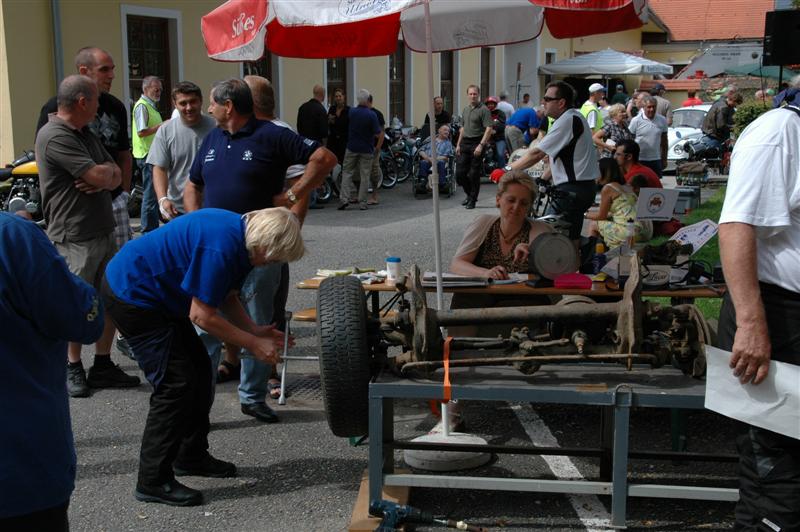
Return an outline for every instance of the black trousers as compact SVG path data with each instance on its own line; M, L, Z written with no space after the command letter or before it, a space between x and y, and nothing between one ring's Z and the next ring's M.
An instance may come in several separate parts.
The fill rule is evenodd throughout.
M33 531L42 532L69 532L68 513L69 500L63 504L28 514L6 518L0 518L0 529L4 532L29 532Z
M150 406L142 439L138 479L138 486L157 486L174 479L173 462L188 464L204 459L208 451L209 415L212 399L210 359L189 318L175 318L160 311L130 305L117 298L104 280L102 292L106 309L120 332L127 340L139 364L150 380L154 366L147 361L160 358L165 361L160 370L164 375L156 384L150 399Z
M745 430L737 439L737 446L740 454L739 471L739 491L740 499L735 509L736 522L734 530L743 531L800 531L800 441L759 427L744 425ZM800 295L766 283L761 283L761 295L764 303L772 350L772 359L800 366ZM722 349L731 350L736 329L735 313L730 296L726 293L720 313L718 343Z
M470 138L462 138L460 145L460 155L457 156L456 165L456 181L463 189L468 198L472 201L477 201L480 188L480 181L483 168L483 150L480 157L474 155L474 150L480 143L481 137L474 137Z

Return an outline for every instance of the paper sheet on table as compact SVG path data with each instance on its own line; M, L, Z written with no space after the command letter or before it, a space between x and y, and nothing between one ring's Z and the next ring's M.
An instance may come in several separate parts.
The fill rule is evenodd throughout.
M692 254L696 253L704 245L717 233L718 225L709 219L706 219L689 226L683 227L672 236L670 240L678 241L682 244L693 244L693 249Z
M742 385L728 364L732 353L706 345L707 372L706 381L705 408L744 422L791 437L800 439L800 366L781 362L771 361L767 378L758 385L748 384Z

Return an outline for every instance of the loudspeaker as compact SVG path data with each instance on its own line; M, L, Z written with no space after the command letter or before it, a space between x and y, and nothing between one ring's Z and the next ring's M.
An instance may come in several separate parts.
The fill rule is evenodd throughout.
M800 64L800 10L780 10L766 13L762 65L785 65Z

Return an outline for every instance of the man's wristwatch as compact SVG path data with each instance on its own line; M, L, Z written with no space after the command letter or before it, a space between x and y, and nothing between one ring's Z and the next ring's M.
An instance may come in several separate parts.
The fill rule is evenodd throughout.
M291 188L290 188L286 190L286 194L287 198L288 199L291 206L292 206L298 203L298 199L294 193Z
M512 169L511 165L505 165L503 168L503 169L505 172L509 172L513 170Z

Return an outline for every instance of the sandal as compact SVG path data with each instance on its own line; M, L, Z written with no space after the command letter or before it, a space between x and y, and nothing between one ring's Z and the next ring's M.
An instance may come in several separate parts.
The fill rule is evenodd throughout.
M270 398L276 400L280 399L281 391L281 382L276 378L270 378L267 384L268 392Z
M241 364L233 364L225 360L222 360L219 365L217 371L217 382L221 383L233 380L238 380L240 376Z

